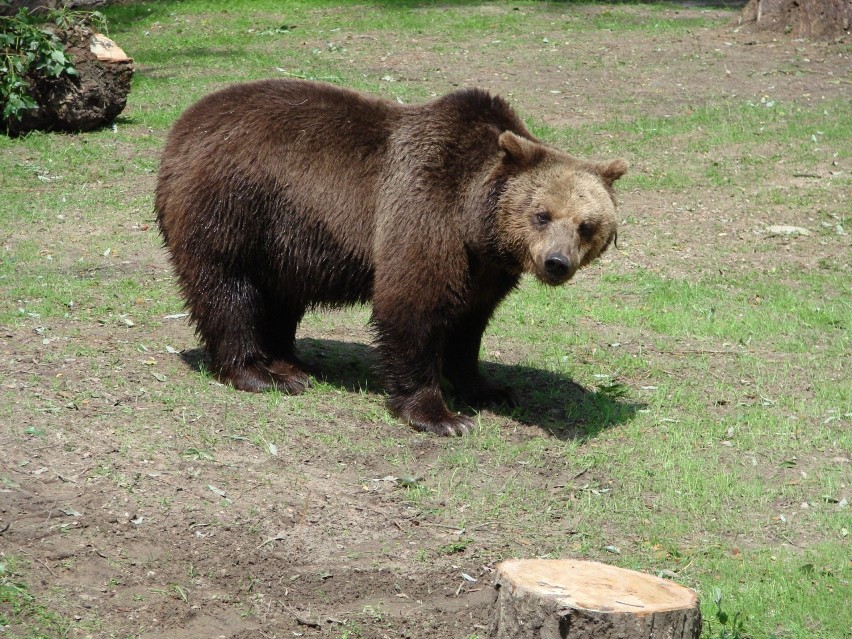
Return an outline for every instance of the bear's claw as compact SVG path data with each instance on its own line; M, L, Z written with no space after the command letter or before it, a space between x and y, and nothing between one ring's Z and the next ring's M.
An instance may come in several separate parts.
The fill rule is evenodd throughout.
M468 416L450 412L446 407L438 391L426 391L414 396L392 397L388 399L391 410L419 431L432 433L441 436L461 436L472 431L475 425L474 420Z
M462 436L470 432L474 429L475 424L473 419L467 416L457 414L455 415L450 414L447 418L437 421L429 421L419 420L408 417L409 423L417 430L423 432L429 432L441 436Z

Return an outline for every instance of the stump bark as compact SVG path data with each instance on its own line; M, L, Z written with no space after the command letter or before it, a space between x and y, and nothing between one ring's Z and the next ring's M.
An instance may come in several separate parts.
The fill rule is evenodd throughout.
M27 77L30 94L39 106L24 113L21 118L7 123L9 135L17 135L33 130L90 131L109 123L124 109L131 86L133 71L133 62L112 40L79 26L56 34L64 45L66 55L72 60L78 75L68 76L64 74L57 78L35 73Z
M498 565L495 586L497 590L496 612L491 631L492 639L697 639L701 630L701 617L697 592L676 583L638 572L589 561L569 560L507 560Z

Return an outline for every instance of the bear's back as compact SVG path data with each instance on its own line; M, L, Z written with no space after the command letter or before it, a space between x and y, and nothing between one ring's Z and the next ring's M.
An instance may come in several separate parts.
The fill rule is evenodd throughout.
M450 202L459 199L458 185L465 184L496 154L498 134L507 129L530 135L505 101L479 89L462 89L425 104L404 105L329 84L299 80L268 80L234 85L204 97L184 112L172 128L162 157L156 207L166 241L172 233L193 234L200 228L226 228L239 224L241 236L254 236L263 228L283 226L282 215L321 222L328 233L350 251L369 261L380 185L402 188L418 175L430 186L429 197ZM253 220L246 230L246 215Z
M321 241L317 224L341 244L342 250L367 260L373 229L376 184L385 165L383 158L388 137L400 110L397 105L327 84L290 80L271 80L235 85L209 95L187 109L172 128L162 157L156 199L157 214L167 243L172 246L171 236L178 235L177 240L207 242L214 247L223 242L235 252L246 252L245 245L280 244L285 241Z

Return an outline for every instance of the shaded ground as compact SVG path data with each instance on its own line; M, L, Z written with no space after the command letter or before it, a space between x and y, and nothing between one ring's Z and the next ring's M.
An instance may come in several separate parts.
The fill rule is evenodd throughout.
M0 403L4 420L32 436L6 436L0 462L0 547L26 557L42 583L31 584L71 621L67 637L453 637L484 636L490 620L494 561L531 548L530 532L571 545L581 521L554 520L552 531L527 531L523 520L476 521L470 528L448 523L420 505L418 478L398 479L434 470L437 457L460 444L413 433L387 416L368 364L366 313L320 317L302 331L302 350L330 374L321 391L337 398L319 404L277 397L247 398L217 384L196 370L203 357L183 319L165 320L155 333L113 317L105 324L70 319L32 328L0 327ZM342 37L353 65L428 86L435 94L463 84L484 85L511 97L524 114L551 126L604 124L627 95L653 117L680 114L729 100L807 105L849 95L849 48L841 43L816 44L741 33L722 27L677 36L611 32L523 34L542 43L507 62L491 39L469 42L440 56L423 41ZM823 263L848 273L849 238L833 232L839 205L822 186L850 168L828 155L815 172L782 165L772 179L734 197L706 183L685 202L673 201L669 191L629 190L620 196L625 223L620 246L576 285L591 296L601 274L644 270L691 278L713 270L816 269ZM527 399L540 387L560 387L573 402L602 401L623 422L645 406L637 399L602 398L570 379L529 369L527 343L489 338L485 346L490 370L519 384ZM713 374L732 386L742 381L730 351L749 354L748 349L717 343L674 343L656 356L645 334L597 326L601 347L616 341L678 374L680 367L697 374L680 356L699 353L711 358ZM521 472L542 490L576 499L588 486L604 488L610 480L551 456L544 440L537 469L482 463L481 484L509 484ZM544 404L521 415L490 414L502 438L515 443L543 436L565 441L608 425L573 425L561 406ZM703 155L675 145L635 157L633 170L650 175L668 165L703 174L711 161L739 163L743 150L720 147ZM140 251L124 258L119 273L146 280L171 277L165 253ZM804 189L824 204L825 216L771 202L751 203L765 189L794 193ZM809 358L769 352L766 364L791 364L790 392L810 393ZM778 237L765 231L771 224L797 224L814 230L809 237ZM575 68L553 68L549 57L554 47L571 47ZM72 268L77 258L73 237L63 247L44 245ZM745 387L738 397L708 398L708 406L762 399ZM652 15L674 19L708 16L704 9L686 8ZM265 438L276 421L290 426L273 442ZM828 375L842 374L840 364L829 365L814 355ZM2 240L9 247L27 239L24 230ZM153 176L126 189L153 191ZM605 133L600 141L607 154L616 153ZM765 154L784 153L767 139ZM801 465L835 463L827 459L801 460ZM638 377L626 380L638 387L647 382ZM734 12L712 9L723 20ZM127 220L140 233L156 233ZM573 353L581 361L594 353Z

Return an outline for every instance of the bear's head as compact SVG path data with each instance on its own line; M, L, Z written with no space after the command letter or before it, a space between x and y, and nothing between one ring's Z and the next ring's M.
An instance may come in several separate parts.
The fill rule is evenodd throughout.
M570 279L577 271L597 258L615 238L617 225L613 183L627 171L627 163L621 159L599 163L580 160L543 144L506 131L500 135L499 145L503 155L501 172L505 180L505 186L497 204L498 235L503 249L510 253L525 272L533 273L540 281L550 285L559 285Z

